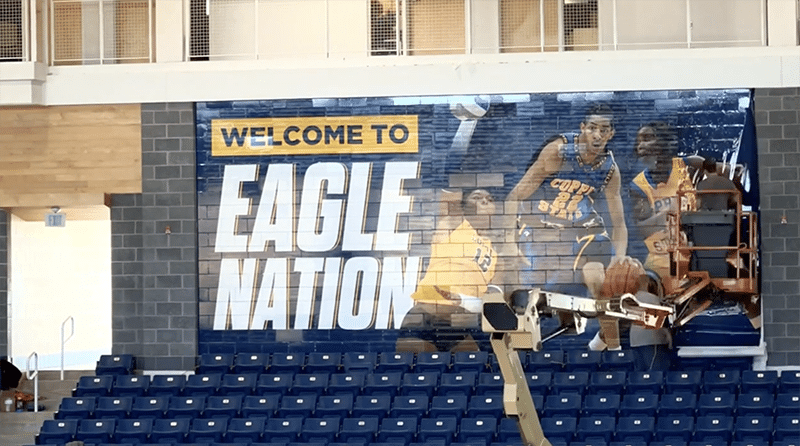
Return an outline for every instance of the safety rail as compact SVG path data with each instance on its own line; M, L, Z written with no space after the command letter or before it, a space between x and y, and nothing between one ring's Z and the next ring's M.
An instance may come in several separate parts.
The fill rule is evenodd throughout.
M34 351L28 356L26 366L26 375L28 380L34 380L34 412L38 412L39 389L38 376L39 378L38 359L38 353ZM34 367L33 374L31 371L31 358L34 358Z
M75 327L74 318L70 316L62 322L61 329L61 363L60 379L63 381L65 378L65 345L68 340L73 336L75 331ZM71 322L71 328L69 336L65 337L65 326L67 322Z

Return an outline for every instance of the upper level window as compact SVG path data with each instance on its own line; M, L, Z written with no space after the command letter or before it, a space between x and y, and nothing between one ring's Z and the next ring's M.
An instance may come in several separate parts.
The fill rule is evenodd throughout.
M23 10L22 6L23 0L0 0L0 62L7 61L22 61L24 56L23 51Z

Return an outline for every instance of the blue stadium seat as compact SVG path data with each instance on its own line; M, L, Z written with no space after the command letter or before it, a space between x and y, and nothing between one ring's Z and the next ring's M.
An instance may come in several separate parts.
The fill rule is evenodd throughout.
M450 444L455 437L458 427L458 420L454 417L442 417L438 418L424 418L420 420L419 424L418 441L433 444L437 441L443 441L445 445Z
M474 395L470 397L467 409L467 417L475 418L485 416L493 416L496 418L502 417L504 413L504 410L502 394L483 394L481 395Z
M685 414L694 416L697 404L697 397L695 394L683 393L670 393L662 395L660 400L658 414L661 415L668 415Z
M430 398L426 395L418 395L398 395L394 397L390 408L389 417L415 416L418 419L427 415L429 407L429 402Z
M626 441L612 441L607 445L610 446L649 446L649 442L643 440L633 439L632 440Z
M374 417L354 417L343 419L338 438L339 442L345 442L349 444L369 443L375 440L379 429L379 419Z
M627 376L625 371L617 370L609 370L607 371L597 371L591 373L588 389L589 393L599 394L603 393L608 394L621 394L624 392Z
M306 363L304 369L305 373L317 373L321 372L334 373L339 373L341 366L341 353L317 352L309 352L306 356Z
M358 396L360 394L365 382L366 372L358 371L353 372L337 373L330 376L327 390L328 394L333 395L348 393L354 396Z
M737 370L707 370L703 372L702 385L702 391L706 393L710 393L722 391L734 394L738 392L741 378L741 373Z
M775 394L778 384L778 374L776 370L764 371L745 370L741 372L741 393L750 393L759 392L771 394Z
M374 395L360 395L356 397L353 404L352 417L358 418L368 416L380 418L387 416L391 408L392 400L392 396L385 394L376 394Z
M667 415L658 415L655 433L656 439L660 441L677 441L686 443L690 441L692 437L694 429L694 416L689 414L671 414Z
M152 443L183 443L191 425L191 418L181 418L179 419L157 419L153 420L153 425L149 441Z
M738 415L735 420L734 437L737 440L752 440L757 439L763 441L763 444L770 444L772 439L773 427L773 417L758 414L752 415Z
M303 422L300 434L300 440L307 442L322 442L326 443L334 441L340 429L340 417L336 416L327 416L325 417L318 417L306 418Z
M219 388L221 384L222 374L208 374L198 375L194 374L187 377L182 394L186 396L209 396L217 394Z
M396 395L402 383L403 375L401 372L385 372L381 373L370 373L366 375L364 384L362 390L363 394L370 395L380 393L386 394L392 396Z
M96 406L93 417L97 419L119 419L128 417L132 408L134 397L113 397L98 397Z
M167 409L169 405L169 396L143 396L134 398L129 414L129 418L142 419L152 419L165 417Z
M272 373L291 372L295 374L303 373L306 360L305 354L292 352L276 352L271 355L268 367L268 371Z
M617 425L614 434L615 441L636 441L649 442L655 430L655 418L651 416L646 416L634 415L632 416L621 416L617 421Z
M459 421L465 415L468 404L468 398L466 394L453 394L449 395L434 396L431 401L431 406L429 412L429 416L432 418L447 417L454 417Z
M195 371L196 374L216 373L225 374L230 372L233 366L235 354L231 353L204 353L199 356L197 365Z
M601 352L601 361L599 365L599 370L604 371L618 371L629 372L634 370L635 359L631 350L623 349L624 350L608 351L608 350Z
M800 439L786 439L782 440L775 440L772 445L773 446L800 446Z
M190 427L186 437L186 441L201 443L221 442L227 430L228 418L196 418L192 419Z
M431 370L428 371L404 373L402 377L400 392L403 395L424 395L430 397L432 397L439 383L440 372Z
M661 394L664 383L664 373L661 371L633 371L627 373L626 384L626 393L644 393Z
M169 402L166 413L166 418L199 418L205 408L206 396L174 396L169 398Z
M754 391L756 392L742 393L738 396L736 403L736 415L742 415L759 414L771 416L773 415L775 404L775 398L773 394L764 393L761 391Z
M577 430L577 419L578 418L560 415L549 417L543 417L539 420L545 435L552 442L559 440L565 444L571 442Z
M498 372L484 372L478 374L478 380L474 391L478 394L494 393L503 392L504 382L502 375Z
M774 430L775 432L774 441L794 441L800 444L800 415L781 415L775 417Z
M97 397L110 395L114 380L114 375L103 375L101 376L81 376L78 381L76 387L72 392L72 396L77 397L87 397L92 396Z
M501 417L499 421L497 433L497 440L502 443L510 443L520 441L521 443L521 436L519 422L514 418Z
M233 363L232 372L237 374L248 373L253 373L260 374L266 372L270 362L270 356L266 353L238 353L235 358Z
M242 403L241 416L245 418L256 417L273 417L278 408L281 396L280 394L266 394L264 395L253 395L245 396Z
M543 351L530 352L527 357L527 361L524 365L525 371L534 373L547 371L553 373L562 371L565 363L564 352L560 350L550 351L551 350Z
M214 395L207 397L205 407L202 413L203 418L209 419L214 418L231 418L239 416L241 411L243 400L243 395Z
M778 392L783 393L793 393L797 394L800 390L800 370L782 370L779 376Z
M95 374L98 375L123 375L132 374L135 366L135 361L132 354L107 355L101 355L99 359L96 363Z
M654 441L650 441L649 446L688 446L688 442L680 440L671 440L663 441L658 440Z
M316 373L298 373L294 375L293 383L290 392L295 395L308 394L313 394L318 397L326 391L329 379L329 374L324 372L318 372Z
M134 419L121 419L117 421L113 436L113 441L117 443L128 443L137 444L147 442L152 430L153 423L153 419Z
M582 408L582 395L575 393L564 393L562 394L552 394L547 396L544 401L542 412L545 417L561 416L578 417Z
M465 351L453 353L451 371L456 373L470 371L477 373L488 371L489 365L489 353L485 351L470 352Z
M225 442L229 443L242 442L246 444L253 442L257 442L261 440L266 418L262 417L254 417L250 418L231 418L224 436Z
M254 393L258 395L273 394L288 394L294 379L294 374L290 372L285 372L276 374L266 373L259 375L257 381Z
M343 369L348 372L357 370L369 372L373 372L377 364L377 360L378 356L376 352L344 352L342 360Z
M592 394L584 396L581 411L581 415L590 415L597 414L616 415L620 407L621 399L620 395L606 394Z
M585 392L589 382L590 373L587 371L575 371L573 372L557 372L553 374L553 379L551 387L551 394L570 393L577 393L581 395Z
M218 390L218 394L228 396L241 395L241 396L254 394L258 378L258 375L254 373L238 374L228 373L221 376L221 380Z
M421 352L416 354L415 372L422 372L433 371L441 373L448 372L451 366L452 358L452 354L448 352Z
M462 418L459 424L459 430L457 436L457 440L461 442L468 442L478 440L482 440L489 444L492 441L496 434L498 421L496 417L488 416L481 416L479 417L466 417Z
M691 441L688 446L731 446L731 443L727 440L720 438L715 437L711 437L703 440Z
M402 373L409 372L413 368L415 356L413 352L382 352L379 356L378 362L375 370L379 372L393 371L404 372Z
M565 353L565 357L564 372L572 372L581 371L592 372L598 370L602 359L602 354L598 351L574 350L567 350Z
M74 440L78 427L79 420L65 420L45 419L35 439L37 445L44 444L63 444Z
M654 417L659 407L659 396L652 394L627 394L622 397L620 405L619 412L620 416L642 415Z
M729 416L709 415L701 416L696 416L695 425L695 431L693 437L693 441L707 441L715 438L726 442L730 442L732 438L732 434L734 430L734 418Z
M538 395L545 396L549 393L552 382L552 372L543 371L541 372L525 372L526 380L530 393Z
M380 422L380 428L378 434L378 441L385 442L402 441L406 443L414 441L418 427L418 423L416 417L410 416L405 416L401 417L385 417Z
M302 426L303 418L295 417L290 418L271 418L266 420L263 434L263 438L271 442L290 442L295 441L298 439Z
M600 438L607 443L610 442L616 427L616 421L615 417L606 415L590 415L579 418L578 424L576 432L576 439L579 441L586 441L591 438Z
M475 388L478 372L473 370L465 370L458 372L444 373L440 375L440 383L436 390L439 395L458 394L472 394Z
M727 416L732 416L736 405L736 395L731 393L723 393L708 394L702 394L698 396L697 413L698 416L714 415Z
M800 415L800 394L796 393L780 393L776 395L775 406L775 416L788 415Z
M307 394L303 395L284 395L282 396L278 407L277 414L280 417L286 418L294 416L306 417L310 417L313 413L316 407L316 396L312 394Z
M673 393L677 391L682 391L692 393L699 393L702 380L702 371L698 370L684 370L682 371L667 371L665 378L665 391L669 393Z
M171 396L180 395L186 382L186 375L155 375L151 377L151 381L148 390L148 395L153 396Z
M96 406L96 397L64 397L60 402L58 409L54 415L54 418L63 420L66 419L77 420L91 418Z
M333 395L322 395L317 400L317 405L314 413L316 417L334 416L338 416L342 418L348 417L352 411L355 397L352 394L346 393L345 394Z
M150 379L148 376L130 375L116 375L110 395L120 397L124 396L135 397L147 395L150 385Z

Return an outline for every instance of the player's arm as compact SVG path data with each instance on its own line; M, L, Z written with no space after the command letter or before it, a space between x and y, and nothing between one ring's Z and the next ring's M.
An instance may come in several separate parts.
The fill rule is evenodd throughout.
M559 152L560 148L565 142L563 138L558 138L544 146L535 162L530 166L521 179L508 195L506 201L513 201L517 202L528 198L536 191L544 180L548 176L556 172L560 169L562 162ZM516 207L513 212L516 213Z
M667 217L670 210L666 209L656 213L652 210L648 198L635 188L632 188L630 195L632 206L632 217L636 224L642 236L646 238L664 229L667 224Z
M613 227L611 237L612 244L614 248L614 257L611 263L614 263L626 255L627 251L628 233L620 191L621 189L621 177L619 169L615 163L615 169L606 187L605 192L611 220Z

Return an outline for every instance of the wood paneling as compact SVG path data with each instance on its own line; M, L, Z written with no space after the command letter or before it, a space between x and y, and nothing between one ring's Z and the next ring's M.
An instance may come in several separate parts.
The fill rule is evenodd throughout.
M79 208L105 205L107 193L141 193L141 110L138 105L116 105L0 108L0 206L23 218L38 220L55 205L67 210L74 207L76 216Z

